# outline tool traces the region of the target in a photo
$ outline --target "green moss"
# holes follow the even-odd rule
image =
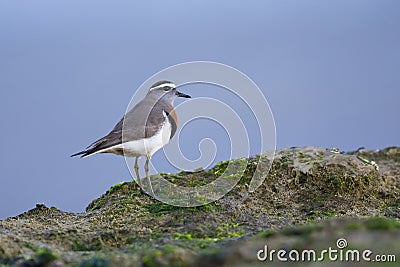
[[[207,211],[212,212],[218,211],[218,205],[214,202],[209,203],[201,206],[193,207],[179,207],[160,202],[157,201],[157,202],[145,204],[143,206],[144,209],[151,214],[157,215],[164,214],[169,214],[173,212],[180,211],[187,213],[203,211]]]
[[[81,267],[105,267],[110,266],[110,258],[102,254],[97,254],[99,255],[94,255],[94,256],[81,262],[82,263],[78,266]]]
[[[239,237],[244,235],[245,233],[246,232],[242,229],[240,229],[240,225],[239,223],[232,222],[228,223],[223,223],[219,225],[216,229],[216,235],[214,236],[208,236],[212,238],[217,238],[217,240],[220,240],[228,238]]]
[[[397,208],[400,208],[400,198],[396,198],[395,200],[391,201],[385,205],[388,207]]]
[[[97,199],[92,201],[86,208],[86,212],[97,210],[102,208],[106,205],[114,202],[118,204],[131,204],[135,203],[134,197],[140,197],[138,196],[145,197],[147,196],[141,196],[139,188],[136,183],[130,182],[122,182],[113,186],[104,194]]]
[[[192,253],[187,250],[185,250],[180,247],[172,245],[165,245],[157,249],[152,249],[145,252],[141,257],[142,265],[146,267],[171,266],[175,267],[186,266],[190,266],[190,262],[194,259],[193,253]]]
[[[398,220],[390,218],[378,217],[370,217],[365,223],[367,229],[370,230],[390,230],[399,229],[400,227],[400,223]]]
[[[151,234],[151,238],[157,239],[163,237],[163,233],[156,232],[152,232]]]
[[[147,253],[142,257],[143,266],[149,267],[153,267],[158,266],[158,263],[156,262],[157,258],[161,257],[162,256],[162,252],[158,250],[154,250]]]
[[[332,210],[334,211],[324,211],[323,210],[322,215],[329,217],[333,217],[337,215],[336,211]]]
[[[27,256],[15,258],[0,258],[0,266],[48,266],[54,261],[60,258],[60,256],[54,251],[49,248],[45,247],[43,247],[37,248],[36,246],[28,244],[24,244],[25,247],[28,247],[34,250],[36,250],[35,254],[31,257]]]
[[[175,240],[185,239],[189,240],[192,240],[192,235],[189,233],[175,233],[172,235]]]
[[[334,210],[328,211],[330,210],[317,211],[319,210],[312,210],[307,213],[307,217],[312,219],[313,220],[317,217],[333,217],[337,216],[337,212]]]
[[[381,230],[388,231],[400,229],[400,222],[396,219],[392,218],[380,217],[370,217],[363,220],[358,220],[350,223],[345,226],[345,230],[350,231],[357,230],[372,231]]]
[[[204,185],[208,184],[208,181],[202,180],[189,180],[188,183],[189,186],[192,187],[200,187]]]
[[[294,235],[305,236],[310,234],[313,232],[320,232],[323,227],[323,225],[319,224],[310,223],[308,224],[299,226],[289,227],[286,228],[282,230],[280,234],[289,235],[287,236]]]
[[[245,158],[239,158],[233,160],[227,161],[223,161],[216,164],[212,169],[215,177],[220,177],[222,176],[228,178],[238,178],[242,177],[247,167],[247,164],[249,160]]]
[[[101,250],[102,246],[102,245],[101,241],[97,238],[96,238],[91,241],[79,239],[77,238],[72,241],[71,251],[96,251]]]
[[[209,203],[205,205],[198,207],[196,207],[197,210],[201,210],[205,211],[216,212],[221,210],[221,208],[218,202],[213,202]]]
[[[268,238],[276,234],[278,232],[274,229],[266,229],[268,230],[263,230],[259,232],[256,235],[255,233],[255,237],[256,239],[261,238]]]
[[[38,250],[38,246],[33,244],[29,242],[25,242],[27,243],[24,243],[24,247],[28,248],[34,251],[37,251]]]
[[[370,185],[371,181],[371,177],[369,176],[364,176],[364,184],[366,185]]]
[[[125,185],[128,183],[126,182],[122,182],[117,184],[116,184],[110,187],[110,189],[105,193],[108,194],[112,194],[119,190]]]
[[[315,183],[318,187],[322,189],[330,195],[334,196],[338,194],[348,194],[356,192],[363,192],[363,194],[372,193],[376,192],[376,187],[374,186],[378,184],[378,173],[370,173],[367,175],[358,175],[354,173],[344,166],[340,166],[326,167],[318,166],[315,170],[318,175],[315,178],[313,177],[312,183]]]
[[[360,230],[364,230],[365,228],[365,227],[361,222],[357,221],[356,222],[352,222],[347,224],[347,225],[344,226],[344,230],[349,231]]]
[[[176,210],[180,209],[182,208],[178,207],[163,203],[164,202],[155,202],[153,203],[145,204],[144,207],[145,210],[152,214],[168,214]]]
[[[215,166],[216,167],[213,167],[215,177],[220,177],[225,171],[229,163],[229,161],[220,161],[222,162],[218,162]]]
[[[202,242],[199,242],[198,247],[202,249],[205,249],[209,247],[209,242],[204,241],[200,241]]]
[[[245,234],[245,230],[240,228],[240,224],[232,222],[233,223],[222,223],[211,232],[212,234],[204,235],[203,233],[199,233],[195,231],[189,232],[176,232],[171,235],[174,240],[185,241],[191,241],[191,245],[187,244],[185,245],[193,246],[197,246],[201,248],[209,247],[209,244],[228,239],[240,237]]]
[[[49,263],[59,258],[59,257],[55,252],[50,249],[45,247],[42,247],[38,249],[35,255],[35,260],[34,260],[39,266],[48,264]]]

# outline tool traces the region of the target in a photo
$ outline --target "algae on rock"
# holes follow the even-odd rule
[[[348,153],[339,153],[335,150],[309,147],[276,150],[274,161],[261,186],[254,192],[247,191],[258,162],[269,159],[261,154],[245,160],[246,167],[240,182],[223,198],[203,206],[187,208],[171,206],[160,202],[146,195],[141,195],[136,184],[131,182],[124,182],[113,186],[103,195],[91,202],[84,213],[63,212],[54,207],[49,208],[41,205],[20,215],[0,221],[0,265],[43,264],[94,266],[183,266],[220,263],[224,264],[257,263],[254,249],[265,243],[290,247],[311,246],[315,247],[326,246],[341,234],[346,232],[348,240],[358,246],[364,245],[359,240],[365,240],[365,244],[399,247],[400,189],[400,148],[393,147],[378,151],[359,151]],[[160,174],[171,183],[183,186],[200,186],[213,181],[224,172],[228,162],[223,162],[208,170],[198,170],[194,172],[180,172],[176,174]],[[377,235],[385,236],[385,242],[372,242]],[[320,236],[331,236],[324,242],[320,241]],[[242,162],[239,158],[235,164],[240,167]]]

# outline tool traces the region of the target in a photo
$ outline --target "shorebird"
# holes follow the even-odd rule
[[[191,96],[177,91],[175,84],[169,81],[159,81],[151,86],[145,98],[142,100],[123,116],[122,118],[108,134],[94,142],[84,150],[70,156],[72,157],[77,156],[85,157],[93,154],[102,153],[110,153],[130,157],[135,157],[134,168],[138,185],[142,194],[144,191],[139,174],[138,159],[142,156],[146,156],[146,162],[144,166],[146,177],[152,191],[149,174],[148,164],[153,154],[168,143],[175,133],[178,125],[178,119],[173,106],[173,102],[177,97],[190,98]]]

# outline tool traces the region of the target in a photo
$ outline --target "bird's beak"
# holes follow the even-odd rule
[[[176,95],[179,97],[187,98],[191,98],[191,96],[180,92],[176,91]]]

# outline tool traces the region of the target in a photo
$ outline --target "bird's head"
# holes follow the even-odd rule
[[[159,81],[151,86],[149,90],[148,94],[157,99],[160,100],[168,102],[172,104],[174,100],[178,97],[188,98],[192,97],[188,95],[180,92],[176,90],[176,85],[173,83],[169,81]]]

